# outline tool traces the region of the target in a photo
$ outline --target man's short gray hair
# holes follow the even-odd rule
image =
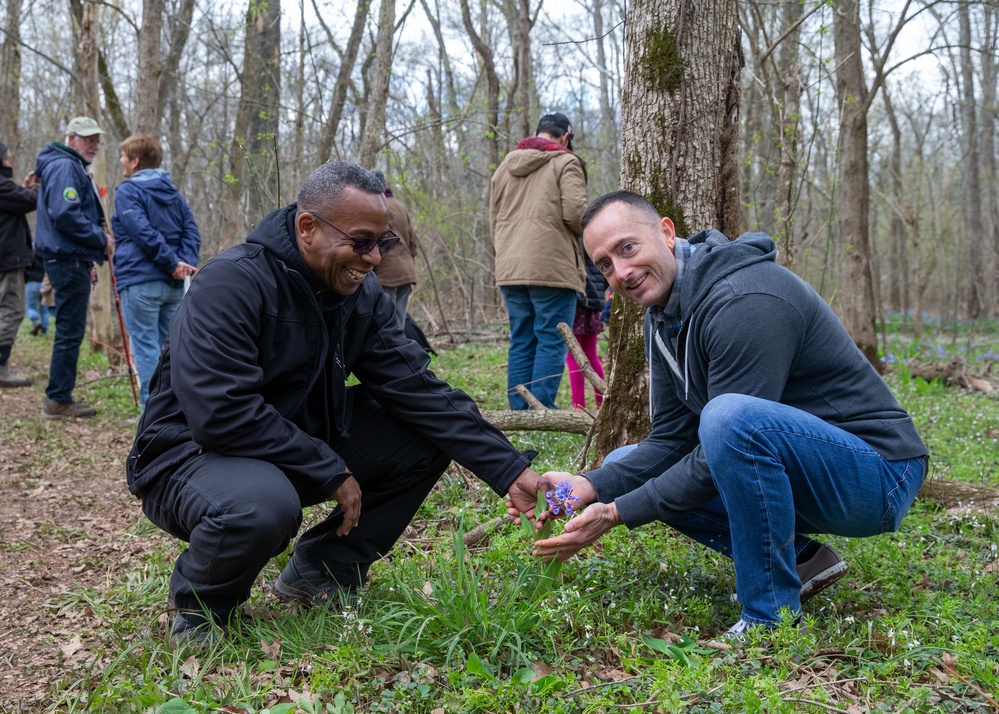
[[[314,170],[304,181],[297,198],[299,212],[312,210],[335,209],[340,196],[347,187],[353,187],[368,193],[383,195],[384,187],[381,181],[371,172],[355,164],[341,161],[335,161],[323,164]]]

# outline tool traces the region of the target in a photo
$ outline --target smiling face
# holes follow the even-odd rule
[[[304,261],[327,290],[346,296],[356,291],[365,277],[382,260],[378,248],[365,255],[356,254],[349,239],[306,211],[315,210],[352,236],[360,238],[381,238],[389,232],[387,203],[383,195],[370,193],[349,185],[344,189],[334,207],[300,207],[296,220],[298,245]]]
[[[128,156],[123,149],[121,153],[120,164],[122,164],[124,176],[128,178],[134,175],[138,168],[139,162],[139,157],[133,158],[128,157]]]
[[[590,221],[584,231],[584,243],[587,253],[615,291],[647,308],[654,305],[665,306],[669,299],[676,275],[676,264],[674,252],[675,232],[672,222],[667,218],[662,218],[658,223],[650,221],[645,214],[621,201],[609,204]]]

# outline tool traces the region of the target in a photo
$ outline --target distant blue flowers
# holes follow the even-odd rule
[[[564,512],[566,515],[571,517],[575,511],[573,504],[578,502],[582,499],[572,495],[572,488],[569,480],[565,480],[556,484],[554,492],[548,491],[544,494],[548,507],[554,515],[559,515]]]

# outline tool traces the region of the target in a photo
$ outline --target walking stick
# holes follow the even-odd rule
[[[108,257],[108,261],[114,298],[118,319],[123,341],[124,354],[126,360],[130,383],[135,405],[139,406],[139,399],[136,384],[136,375],[133,366],[131,354],[129,346],[129,336],[126,330],[122,313],[120,296],[117,289],[114,265],[112,258]]]

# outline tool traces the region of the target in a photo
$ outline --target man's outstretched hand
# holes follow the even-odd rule
[[[535,522],[535,511],[537,504],[537,494],[541,489],[546,487],[546,482],[540,475],[528,467],[517,478],[509,488],[506,504],[508,514],[514,517],[515,521],[519,526],[521,513],[526,515],[531,522]]]

